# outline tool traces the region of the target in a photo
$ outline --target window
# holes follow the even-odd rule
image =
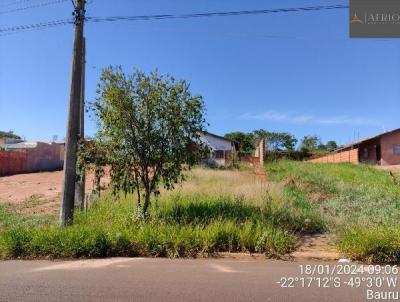
[[[363,158],[366,159],[367,159],[369,155],[368,148],[364,148],[363,151]]]
[[[224,157],[224,151],[220,150],[216,150],[218,151],[215,151],[215,158],[218,159],[223,159]]]
[[[393,145],[393,154],[396,155],[400,155],[400,145]]]

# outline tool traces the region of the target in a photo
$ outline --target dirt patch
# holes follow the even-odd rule
[[[28,200],[37,199],[44,200],[49,203],[59,200],[62,189],[62,185],[63,171],[56,171],[54,172],[41,172],[37,173],[21,174],[10,176],[0,177],[0,203],[23,203]],[[89,174],[86,178],[86,193],[91,193],[93,186],[93,175]],[[107,178],[104,179],[104,184],[108,182]]]
[[[260,164],[256,164],[254,167],[253,173],[256,177],[257,178],[261,180],[267,180],[267,175],[265,170]]]
[[[329,194],[319,191],[315,192],[312,192],[307,195],[309,200],[319,203],[325,201],[329,198]]]
[[[31,216],[40,215],[48,215],[46,214],[54,215],[58,214],[60,207],[60,202],[59,198],[48,199],[43,196],[34,195],[29,198],[21,202],[15,203],[10,203],[14,210],[16,214],[25,215],[33,215]]]
[[[304,235],[299,242],[297,250],[290,255],[295,259],[320,260],[338,260],[341,256],[335,247],[335,236],[332,234],[317,234],[315,235]]]
[[[372,166],[379,170],[388,171],[390,171],[397,174],[400,174],[400,165],[383,166],[379,166],[375,165],[376,166]]]

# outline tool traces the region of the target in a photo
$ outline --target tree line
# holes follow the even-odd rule
[[[308,135],[303,137],[298,145],[299,140],[292,134],[287,132],[276,132],[259,129],[251,132],[246,132],[236,131],[225,134],[225,137],[238,142],[239,148],[238,152],[240,156],[254,154],[257,143],[262,139],[265,139],[266,143],[266,150],[270,152],[281,153],[288,153],[297,151],[298,152],[311,155],[317,153],[331,152],[339,147],[335,140],[329,140],[324,144],[319,136],[315,135]]]

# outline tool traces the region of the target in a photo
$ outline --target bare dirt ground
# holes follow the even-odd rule
[[[28,205],[37,206],[46,202],[50,202],[59,201],[60,196],[62,189],[62,185],[63,171],[56,171],[54,172],[44,172],[21,174],[10,176],[0,177],[0,203],[24,204]],[[86,178],[86,193],[91,193],[93,186],[93,175],[89,174]],[[106,178],[103,184],[108,180]]]
[[[393,165],[389,166],[373,166],[380,170],[389,171],[396,173],[400,173],[400,165]]]
[[[299,242],[297,250],[290,255],[296,259],[304,259],[325,260],[329,261],[332,260],[336,260],[340,258],[340,254],[334,246],[334,242],[335,238],[332,234],[316,234],[314,235],[304,235]]]

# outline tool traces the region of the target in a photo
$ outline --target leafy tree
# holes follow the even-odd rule
[[[319,145],[321,144],[321,139],[316,135],[311,135],[307,136],[304,136],[301,142],[300,149],[301,151],[306,152],[311,152],[317,150]]]
[[[184,180],[184,171],[190,168],[203,155],[199,132],[204,130],[205,123],[204,114],[204,104],[201,96],[193,96],[189,90],[189,84],[185,81],[178,81],[169,75],[161,77],[156,70],[148,74],[138,71],[126,76],[121,67],[109,67],[103,71],[97,91],[99,97],[89,106],[97,120],[99,129],[96,138],[97,153],[104,154],[105,161],[98,160],[102,165],[106,164],[110,167],[111,185],[115,193],[121,191],[128,193],[137,191],[138,205],[145,216],[151,203],[151,194],[158,195],[160,181],[166,189],[172,189],[177,182]]]
[[[256,138],[259,139],[264,138],[266,141],[269,150],[272,151],[291,151],[295,149],[295,146],[297,142],[297,140],[292,134],[285,132],[270,132],[263,129],[259,129],[254,131],[253,132]]]
[[[238,131],[234,132],[232,132],[225,134],[225,137],[232,140],[236,141],[239,145],[239,149],[238,151],[239,155],[248,155],[252,154],[255,150],[255,138],[253,134],[251,133],[246,133]]]
[[[11,130],[7,132],[5,131],[0,131],[0,137],[3,138],[20,139],[22,138],[18,135],[14,134],[15,133]]]
[[[327,146],[325,145],[326,144],[320,143],[317,148],[317,150],[323,151],[327,151]]]
[[[337,149],[338,147],[337,143],[335,142],[337,141],[330,140],[332,141],[328,141],[326,144],[326,147],[328,151],[332,151]]]

